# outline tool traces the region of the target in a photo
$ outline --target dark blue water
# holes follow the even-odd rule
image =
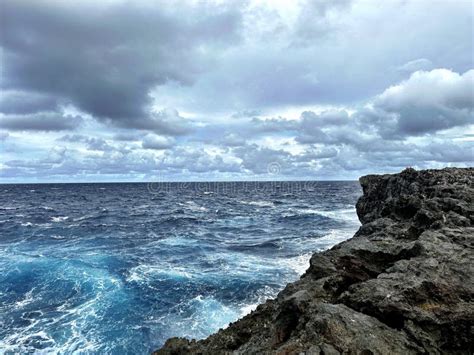
[[[259,303],[275,295],[287,283],[296,279],[307,267],[311,252],[324,249],[351,236],[359,225],[353,206],[361,192],[357,182],[293,182],[295,183],[105,184],[0,185],[0,352],[88,353],[145,354],[158,347],[170,336],[204,337],[249,312]]]

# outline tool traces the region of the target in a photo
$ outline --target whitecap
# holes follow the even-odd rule
[[[274,288],[267,286],[265,286],[265,287],[258,291],[258,295],[257,299],[253,302],[241,304],[239,306],[240,317],[243,317],[249,314],[256,309],[259,305],[264,303],[269,299],[276,297],[278,291]]]
[[[259,207],[274,207],[274,203],[271,201],[260,200],[254,201],[245,201],[241,200],[243,201],[238,201],[243,204],[256,206]]]
[[[309,265],[309,261],[312,255],[312,253],[306,253],[294,257],[288,258],[283,259],[283,264],[287,266],[288,268],[292,270],[299,276],[301,275],[308,269]]]
[[[352,237],[355,231],[351,229],[332,229],[326,235],[322,237],[317,239],[318,245],[317,251],[320,252],[328,249],[335,245],[344,241]]]
[[[311,208],[295,209],[291,208],[288,210],[295,212],[299,214],[313,214],[333,219],[338,220],[354,223],[359,223],[359,222],[355,208],[351,208],[331,210],[330,211]]]
[[[188,279],[194,276],[187,270],[183,268],[178,267],[174,267],[171,265],[153,265],[141,264],[134,267],[129,270],[126,279],[127,282],[134,282],[141,283],[146,282],[152,279],[158,279],[183,278]]]
[[[0,210],[14,210],[18,209],[18,207],[10,206],[2,206],[1,208],[0,206]]]
[[[221,328],[226,328],[230,322],[234,321],[239,318],[240,313],[238,309],[226,305],[212,297],[206,297],[199,295],[190,301],[191,306],[196,310],[192,317],[194,321],[192,323],[193,330],[196,332],[205,334],[214,332]]]
[[[190,211],[197,212],[207,212],[209,211],[208,208],[199,205],[193,201],[186,201],[186,208],[190,210]]]
[[[25,297],[21,300],[16,302],[13,308],[20,309],[33,302],[34,302],[33,293],[33,292],[35,288],[32,288],[31,290],[26,293],[25,292]]]
[[[50,236],[52,239],[56,239],[58,240],[67,238],[65,236],[57,235],[52,235]]]
[[[64,221],[68,219],[70,217],[66,216],[58,216],[54,217],[51,217],[51,221],[56,223]]]

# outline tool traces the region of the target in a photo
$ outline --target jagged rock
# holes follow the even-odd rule
[[[280,292],[276,299],[267,301],[250,314],[208,338],[200,341],[172,337],[156,354],[390,354],[472,354],[474,350],[474,169],[448,169],[417,171],[409,168],[396,175],[371,175],[360,178],[364,194],[357,203],[357,212],[362,225],[353,238],[326,251],[312,255],[309,268],[303,276]]]

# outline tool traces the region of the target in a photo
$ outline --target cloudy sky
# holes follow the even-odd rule
[[[0,5],[1,86],[0,99],[0,182],[291,179],[354,179],[366,173],[396,172],[408,166],[427,168],[474,165],[474,111],[473,6],[471,1],[409,0],[371,1],[367,0],[237,1],[81,1],[1,0]]]

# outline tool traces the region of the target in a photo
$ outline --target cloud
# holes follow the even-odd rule
[[[111,151],[120,150],[115,147],[111,145],[104,139],[100,137],[91,137],[83,135],[77,134],[67,135],[61,137],[57,139],[58,142],[81,143],[85,144],[86,149],[92,151]]]
[[[433,69],[433,63],[428,59],[424,58],[420,58],[418,59],[412,60],[398,67],[397,70],[404,73],[411,73],[422,70],[428,70]]]
[[[389,134],[412,135],[419,135],[445,129],[474,123],[474,69],[461,74],[445,69],[436,69],[428,72],[422,71],[415,72],[408,80],[387,89],[374,100],[374,107],[381,110],[385,115],[386,124],[390,125],[390,120],[394,120],[394,125],[389,128]]]
[[[50,96],[37,93],[30,93],[4,90],[0,92],[0,112],[4,114],[30,114],[44,111],[55,110],[59,103],[58,99],[53,96]]]
[[[303,129],[310,129],[315,126],[323,127],[333,125],[342,125],[348,123],[349,119],[349,113],[345,110],[326,110],[317,115],[313,111],[304,111],[301,115],[301,124]]]
[[[474,69],[461,74],[445,69],[436,69],[428,72],[418,71],[411,75],[409,79],[388,88],[368,101],[369,105],[360,104],[351,115],[345,110],[329,110],[318,113],[307,111],[303,112],[297,124],[297,141],[304,144],[320,143],[325,144],[350,144],[366,150],[385,139],[382,145],[389,147],[393,145],[389,140],[402,140],[406,137],[415,136],[421,136],[456,127],[466,126],[474,123]],[[286,129],[281,124],[280,129]]]
[[[178,136],[190,133],[193,129],[191,123],[183,117],[179,115],[178,111],[174,109],[165,109],[157,112],[153,112],[147,117],[137,122],[130,122],[128,121],[119,123],[121,127],[150,130],[163,135]]]
[[[65,116],[56,112],[40,112],[33,114],[16,114],[0,116],[0,128],[15,131],[57,131],[72,130],[78,127],[82,122],[82,118],[78,116],[71,116],[69,115]]]
[[[291,166],[292,155],[284,150],[278,149],[273,149],[259,146],[255,144],[250,144],[245,146],[234,148],[233,152],[235,156],[241,159],[241,167],[254,174],[266,174],[273,173],[274,168],[276,169],[275,176],[289,170]]]
[[[168,137],[165,137],[152,134],[147,134],[143,139],[142,143],[142,147],[145,149],[162,150],[171,148],[174,144],[174,140]]]
[[[335,30],[335,26],[331,19],[331,15],[338,14],[338,12],[351,6],[352,0],[324,0],[314,1],[308,0],[303,2],[301,7],[302,9],[296,21],[295,32],[293,36],[294,39],[292,44],[299,46],[306,46],[314,44],[315,38],[324,37],[330,35]]]
[[[241,172],[241,165],[235,157],[230,156],[226,156],[221,152],[211,153],[203,149],[194,147],[177,147],[176,149],[166,151],[159,164],[160,170],[166,172],[195,173],[199,174],[217,172],[225,173],[234,172]]]
[[[142,139],[142,138],[145,134],[141,132],[121,132],[114,135],[113,139],[117,141],[126,141],[124,142],[131,141],[138,141]]]
[[[3,142],[9,137],[9,133],[7,132],[0,131],[0,141]]]
[[[2,53],[2,80],[0,84],[0,128],[4,129],[1,158],[2,179],[89,179],[145,180],[159,174],[178,179],[263,177],[268,178],[356,178],[363,173],[390,172],[408,166],[431,167],[472,165],[474,124],[473,119],[473,50],[471,5],[467,2],[388,1],[376,7],[363,0],[233,1],[133,1],[122,0],[67,2],[51,0],[4,0],[1,5],[2,19],[0,42]],[[278,170],[279,174],[269,175],[269,166]],[[408,28],[413,35],[399,37]],[[404,13],[394,20],[393,13]]]
[[[273,132],[290,131],[296,129],[298,126],[298,122],[280,117],[278,118],[271,118],[267,119],[253,118],[250,123],[250,130],[254,132],[262,133],[267,132],[265,133]]]
[[[258,2],[243,11],[244,34],[242,42],[237,42],[224,51],[217,51],[213,54],[218,58],[210,70],[199,76],[191,87],[169,83],[157,87],[152,94],[158,106],[175,107],[184,112],[217,113],[224,111],[238,112],[250,109],[258,111],[260,117],[290,107],[321,105],[339,106],[356,104],[383,91],[387,87],[406,78],[408,72],[400,69],[403,65],[410,72],[415,69],[449,68],[457,72],[464,72],[472,68],[472,54],[473,50],[471,9],[466,1],[428,3],[420,1],[390,1],[376,7],[365,1],[356,0],[339,2],[313,1],[296,1],[285,4],[270,2],[265,6]],[[415,34],[400,39],[400,34],[409,29]],[[393,13],[405,14],[393,21]],[[427,67],[428,61],[433,63],[433,67]]]
[[[297,160],[302,162],[306,162],[314,160],[318,160],[332,158],[336,157],[338,155],[338,151],[336,148],[332,147],[325,147],[317,148],[309,147],[305,152],[297,157]]]
[[[159,124],[154,125],[156,118],[148,118],[150,100],[148,94],[154,86],[172,81],[184,85],[190,85],[199,73],[208,69],[206,63],[213,60],[213,51],[229,46],[239,40],[239,26],[241,15],[236,5],[231,3],[221,4],[173,4],[119,1],[102,3],[85,2],[77,3],[50,1],[7,0],[2,2],[2,33],[0,43],[3,49],[2,63],[4,67],[2,85],[4,89],[17,90],[30,94],[36,92],[70,102],[74,106],[98,119],[125,127],[161,129]]]
[[[246,144],[246,140],[240,135],[236,133],[228,133],[218,142],[222,145],[228,147],[235,147],[242,146]]]

